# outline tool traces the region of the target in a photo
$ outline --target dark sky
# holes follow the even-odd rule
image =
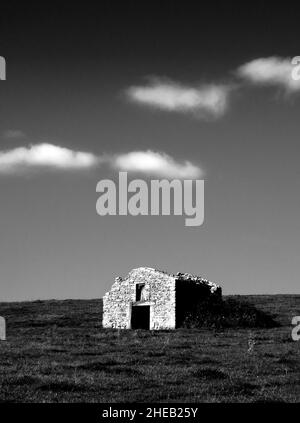
[[[0,81],[0,151],[11,150],[17,147],[45,142],[95,154],[116,154],[139,150],[163,151],[177,160],[190,160],[205,170],[205,221],[202,227],[186,228],[182,217],[101,217],[96,214],[96,185],[99,179],[116,177],[113,171],[103,167],[86,172],[36,172],[23,175],[0,175],[0,279],[2,300],[19,300],[43,298],[100,298],[118,275],[126,275],[131,268],[142,266],[155,267],[172,272],[185,271],[205,276],[221,284],[225,293],[299,293],[300,187],[299,154],[299,126],[300,94],[286,97],[272,87],[254,87],[248,84],[233,94],[226,114],[219,119],[207,120],[140,107],[127,101],[123,93],[129,86],[145,84],[148,76],[159,76],[190,85],[235,80],[234,71],[243,64],[258,58],[276,56],[285,58],[300,55],[300,7],[288,2],[279,7],[264,1],[236,6],[236,2],[197,2],[179,7],[169,0],[162,6],[127,1],[122,7],[117,2],[109,1],[97,7],[61,6],[0,6],[0,53],[7,61],[7,81]]]

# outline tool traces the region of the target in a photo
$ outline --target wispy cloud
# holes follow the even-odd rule
[[[4,151],[0,151],[0,173],[13,173],[35,168],[50,168],[67,170],[74,169],[83,169],[93,167],[99,163],[99,158],[91,153],[70,150],[70,149],[50,144],[45,143],[28,146],[30,147],[20,147],[13,149]]]
[[[180,162],[175,161],[172,157],[164,153],[149,151],[135,151],[115,156],[112,161],[113,166],[119,170],[124,171],[149,175],[166,178],[194,179],[202,175],[202,170],[197,166],[188,161]]]
[[[237,70],[236,74],[240,77],[256,85],[275,86],[281,87],[288,93],[300,91],[300,81],[294,80],[292,76],[293,66],[290,58],[283,58],[274,56],[272,57],[255,59],[242,65]]]
[[[40,171],[53,169],[65,171],[96,168],[105,165],[119,171],[126,171],[129,173],[138,173],[151,176],[167,178],[194,179],[202,174],[201,169],[197,166],[188,161],[178,162],[173,158],[165,153],[161,152],[145,151],[135,151],[122,154],[103,154],[99,155],[89,152],[76,151],[63,147],[51,144],[43,143],[33,145],[26,147],[20,147],[4,151],[0,151],[0,174],[14,175],[22,174],[27,171],[36,170]]]
[[[130,101],[143,105],[169,112],[187,113],[199,118],[205,118],[210,117],[217,118],[223,115],[227,111],[229,94],[232,89],[229,85],[206,84],[198,86],[187,86],[171,80],[158,78],[152,78],[148,84],[143,86],[131,86],[126,91],[127,96]]]

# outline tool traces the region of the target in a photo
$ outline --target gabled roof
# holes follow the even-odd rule
[[[153,268],[147,267],[140,267],[131,270],[128,275],[128,277],[135,273],[143,272],[145,271],[151,273],[158,273],[163,274],[167,276],[175,278],[175,280],[182,281],[193,282],[200,285],[201,284],[208,285],[210,289],[211,292],[214,292],[221,288],[221,286],[205,278],[187,273],[183,273],[177,272],[179,273],[173,274],[168,272]]]

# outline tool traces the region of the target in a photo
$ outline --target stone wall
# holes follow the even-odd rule
[[[185,315],[195,304],[195,302],[208,296],[214,296],[221,297],[222,291],[220,286],[203,278],[184,273],[178,273],[174,275],[150,268],[143,267],[131,270],[126,278],[117,277],[110,291],[105,294],[103,298],[103,328],[131,329],[131,314],[135,307],[150,306],[150,329],[176,329],[184,319]],[[145,284],[141,301],[137,302],[136,293],[136,288],[137,284]]]
[[[150,305],[150,329],[174,329],[176,324],[175,319],[175,278],[169,274],[149,268],[139,268],[131,271],[125,279],[117,277],[110,291],[103,296],[103,327],[108,328],[114,328],[129,329],[131,322],[131,308],[136,302],[136,285],[140,283],[145,284],[143,299],[143,305]]]

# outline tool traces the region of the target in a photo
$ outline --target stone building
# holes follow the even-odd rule
[[[186,316],[200,300],[208,296],[222,296],[222,291],[220,286],[203,278],[184,273],[171,274],[151,268],[141,267],[131,271],[126,278],[117,277],[110,291],[105,294],[103,298],[103,328],[109,328],[132,329],[173,329],[180,327]]]

